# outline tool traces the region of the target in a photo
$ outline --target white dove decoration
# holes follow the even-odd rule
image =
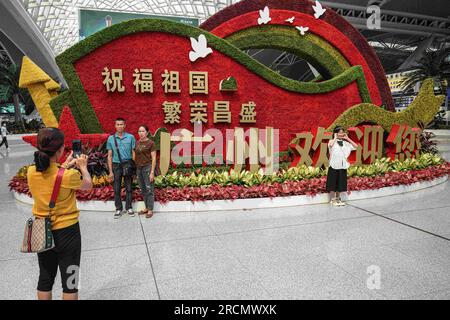
[[[194,62],[198,59],[200,58],[204,58],[213,52],[211,48],[207,47],[207,40],[205,36],[206,35],[201,34],[198,39],[198,41],[194,38],[190,38],[193,51],[190,51],[189,55],[190,61]]]
[[[308,27],[298,26],[300,27],[296,27],[296,28],[300,33],[303,37],[305,34],[309,29],[309,27]]]
[[[293,17],[286,19],[285,22],[288,22],[292,24],[293,22],[294,24],[295,17]]]
[[[326,9],[323,9],[323,8],[319,1],[315,1],[315,5],[312,6],[314,10],[314,16],[317,20],[318,19],[326,12]]]
[[[271,21],[270,12],[268,7],[266,6],[263,10],[259,10],[260,17],[258,19],[258,23],[259,25],[264,24],[266,24]]]

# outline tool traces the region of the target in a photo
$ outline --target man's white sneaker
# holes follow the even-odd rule
[[[121,217],[122,215],[122,211],[120,210],[116,210],[115,214],[114,215],[114,219],[117,219]]]

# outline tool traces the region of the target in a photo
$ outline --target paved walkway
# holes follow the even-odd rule
[[[220,212],[155,214],[152,219],[124,217],[114,221],[111,213],[83,212],[80,219],[83,243],[80,299],[382,299],[415,298],[450,299],[450,184],[448,182],[430,189],[386,198],[356,201],[345,208],[331,208],[327,204],[279,209]],[[22,165],[32,162],[32,148],[16,140],[11,142],[12,151],[8,154],[0,148],[0,198],[2,205],[0,209],[0,272],[1,276],[0,299],[34,299],[38,273],[36,256],[20,254],[19,248],[23,226],[30,213],[30,207],[15,202],[5,184]],[[371,277],[368,272],[380,271],[380,289],[369,289],[367,283],[377,288],[376,272]],[[59,297],[61,291],[58,279],[54,297]]]

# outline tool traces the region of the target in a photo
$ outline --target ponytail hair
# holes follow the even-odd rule
[[[34,158],[36,169],[39,173],[45,171],[49,168],[50,164],[50,158],[54,156],[59,149],[64,145],[64,133],[60,130],[56,128],[44,128],[40,129],[37,137],[37,146],[38,150],[34,154]]]
[[[37,171],[40,172],[47,170],[50,165],[50,158],[47,154],[39,150],[34,153],[34,160],[36,168]]]

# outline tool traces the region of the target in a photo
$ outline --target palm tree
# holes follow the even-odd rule
[[[445,94],[450,80],[450,48],[441,48],[437,50],[427,49],[424,56],[417,61],[417,65],[414,70],[414,71],[408,74],[401,84],[405,93],[414,88],[415,84],[423,82],[427,78],[433,78],[436,84],[440,87],[441,91]]]
[[[24,126],[23,122],[22,115],[20,108],[20,101],[24,101],[24,97],[26,94],[23,90],[19,88],[19,81],[20,71],[16,64],[10,61],[5,55],[0,58],[0,102],[7,102],[12,98],[14,106],[15,114],[15,121],[19,128],[23,130]]]

